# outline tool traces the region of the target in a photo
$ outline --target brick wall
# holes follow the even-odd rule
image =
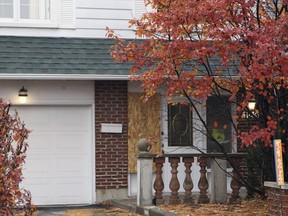
[[[128,138],[127,134],[128,114],[128,100],[127,81],[95,81],[95,122],[96,156],[96,189],[113,189],[128,188]],[[118,123],[123,124],[123,131],[121,134],[101,133],[100,123]]]
[[[282,215],[288,215],[288,191],[286,188],[285,190],[276,188],[266,187],[266,194],[268,198],[267,201],[268,206],[269,204],[269,210],[267,215],[271,216]]]

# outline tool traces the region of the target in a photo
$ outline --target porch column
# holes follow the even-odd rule
[[[225,159],[213,158],[211,158],[211,202],[214,203],[226,203],[227,201],[227,173],[226,175],[227,162]]]
[[[137,182],[138,186],[137,201],[137,206],[151,206],[153,197],[152,196],[152,172],[153,156],[149,151],[151,147],[151,145],[145,140],[147,139],[140,139],[137,144],[140,152],[138,155],[137,166]]]

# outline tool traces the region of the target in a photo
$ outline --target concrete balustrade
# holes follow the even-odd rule
[[[227,162],[224,158],[224,155],[219,153],[213,154],[198,154],[166,155],[161,158],[146,152],[138,155],[138,188],[137,205],[143,206],[152,204],[152,199],[155,205],[163,204],[164,200],[163,191],[164,187],[164,183],[162,175],[163,173],[163,166],[165,162],[165,158],[168,158],[171,168],[171,177],[169,185],[171,192],[168,199],[169,204],[189,203],[193,203],[192,194],[192,190],[197,183],[200,191],[197,202],[200,203],[227,203],[227,174],[225,170],[227,167]],[[241,186],[238,180],[239,176],[238,175],[239,167],[242,160],[245,156],[245,154],[227,154],[233,164],[232,178],[231,185],[232,193],[229,202],[237,202],[239,195],[239,190]],[[194,182],[191,176],[192,172],[191,167],[196,164],[194,160],[195,156],[200,167],[200,178],[198,182]],[[207,178],[207,164],[210,159],[211,166],[211,194],[209,199],[207,192],[209,186]],[[179,182],[178,177],[178,165],[180,161],[184,163],[185,169],[185,173],[180,174],[185,176],[184,182]],[[154,162],[156,169],[155,174],[156,174],[154,183],[152,185],[152,162]],[[183,200],[181,200],[178,191],[180,187],[181,183],[185,192]],[[152,198],[152,193],[154,187],[154,198]]]

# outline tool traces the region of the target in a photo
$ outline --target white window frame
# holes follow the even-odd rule
[[[54,28],[58,27],[58,0],[50,0],[51,2],[50,9],[51,11],[49,20],[35,19],[20,19],[20,0],[13,0],[13,11],[14,17],[12,18],[0,18],[0,26],[3,27],[30,27],[51,28],[55,27]]]

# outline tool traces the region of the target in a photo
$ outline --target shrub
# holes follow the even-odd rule
[[[11,104],[4,101],[0,98],[0,215],[8,216],[12,215],[19,214],[27,216],[31,215],[35,211],[35,207],[31,203],[31,195],[29,191],[22,189],[20,184],[23,178],[22,175],[22,169],[25,162],[26,157],[26,153],[28,146],[27,139],[30,131],[26,128],[24,123],[20,119],[17,112],[11,116],[9,113]]]

